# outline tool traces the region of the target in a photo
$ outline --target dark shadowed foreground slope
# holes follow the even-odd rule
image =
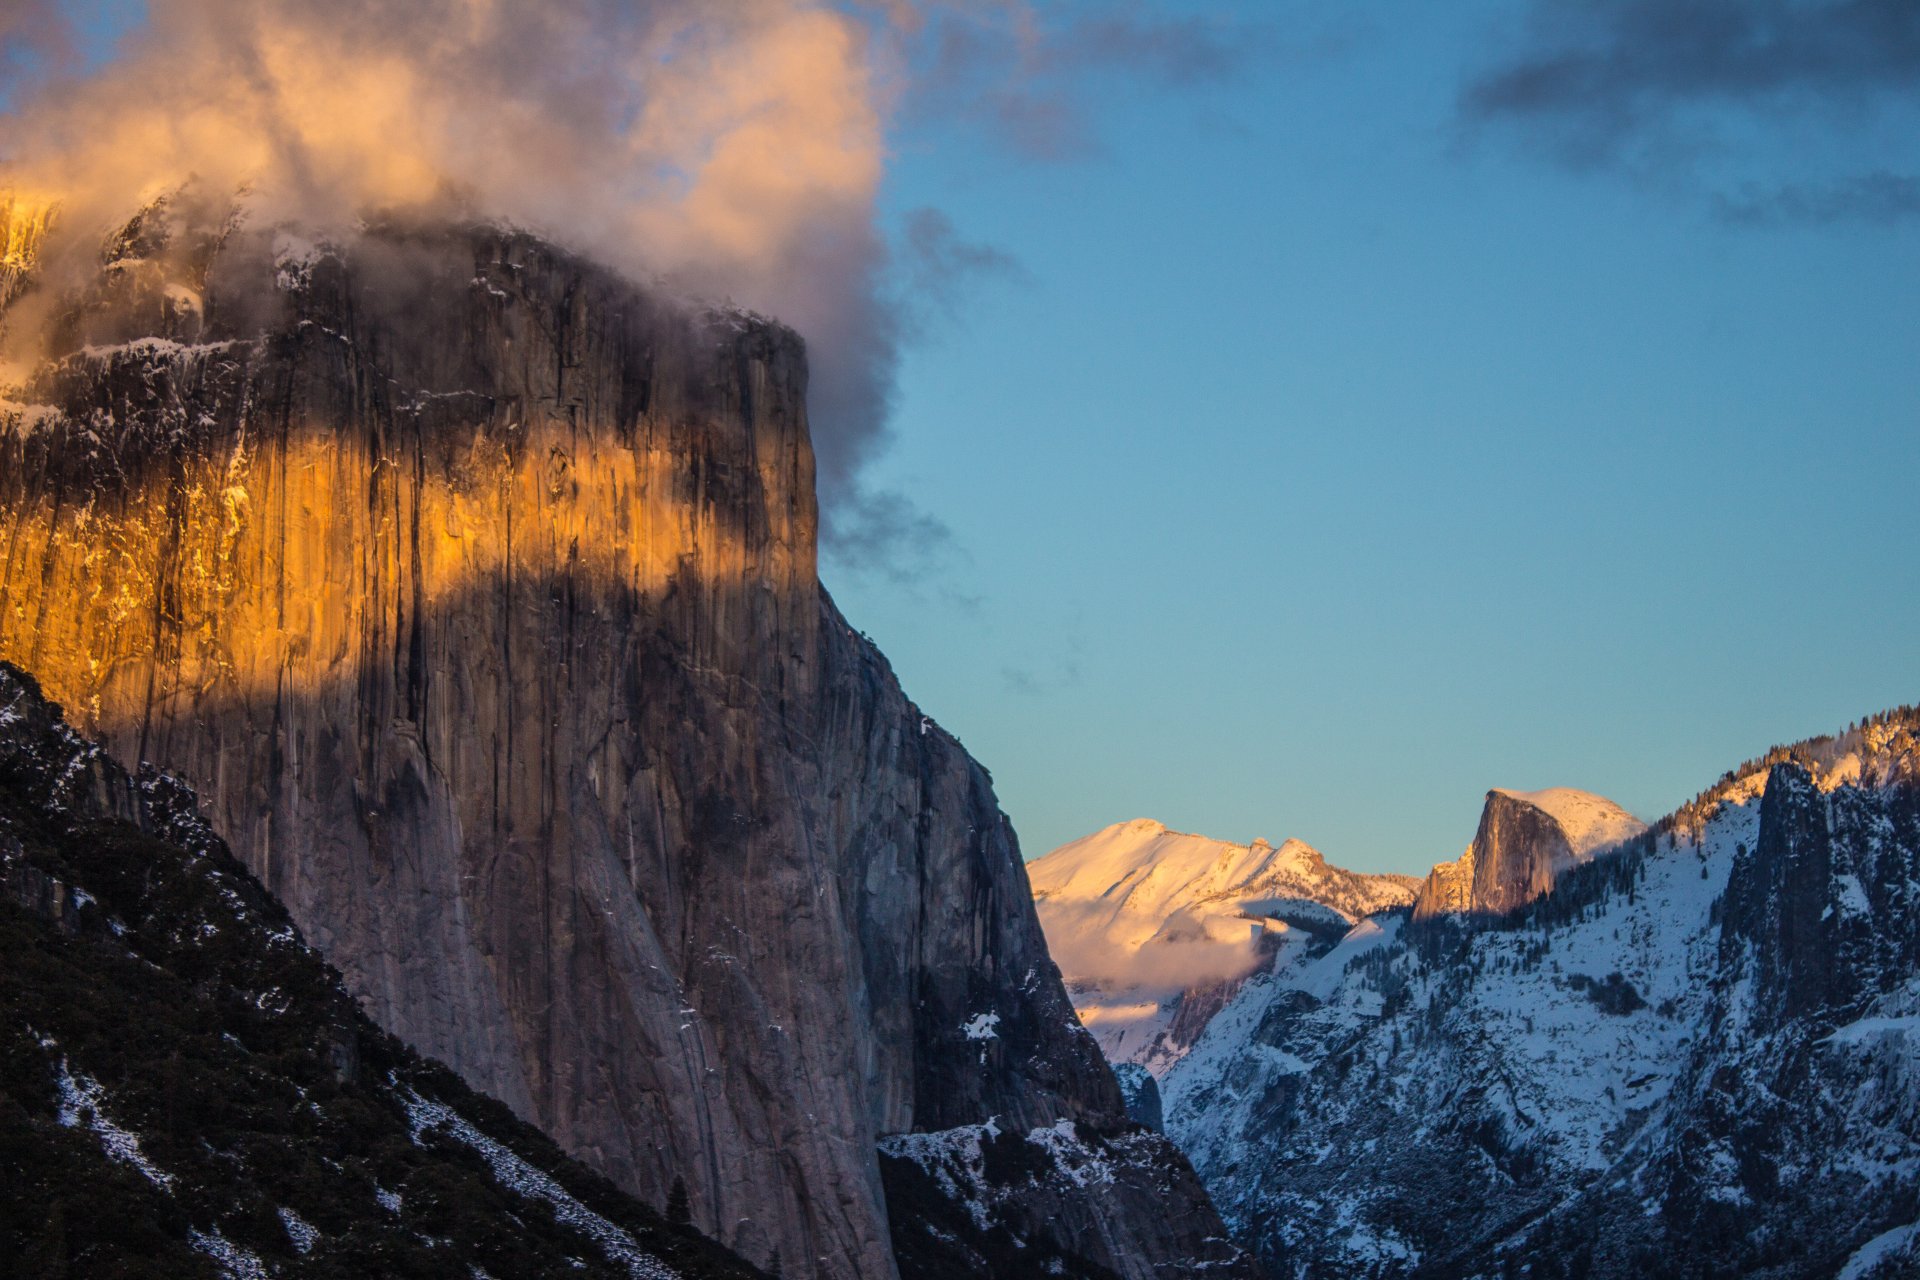
[[[163,775],[132,777],[61,724],[28,678],[0,663],[0,1274],[28,1277],[449,1277],[752,1277],[762,1273],[627,1196],[559,1151],[550,1140],[372,1025],[286,916],[196,814],[192,795]]]

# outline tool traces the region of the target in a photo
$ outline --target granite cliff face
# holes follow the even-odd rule
[[[150,208],[109,245],[101,272],[53,305],[48,353],[0,411],[0,644],[115,753],[164,766],[195,784],[215,823],[382,1024],[509,1104],[623,1187],[658,1205],[683,1178],[695,1224],[757,1263],[778,1256],[788,1274],[875,1277],[896,1271],[878,1140],[991,1122],[1014,1134],[1071,1126],[1091,1144],[1131,1136],[1117,1086],[1072,1014],[1035,922],[1015,842],[979,765],[906,699],[880,656],[841,619],[815,578],[816,518],[801,342],[767,319],[663,301],[528,236],[493,229],[379,225],[335,246],[208,216],[179,200]],[[1151,1134],[1136,1143],[1177,1213],[1114,1184],[1072,1189],[1075,1212],[1031,1241],[1089,1274],[1156,1275],[1235,1258],[1182,1159]]]
[[[1558,876],[1644,830],[1644,825],[1605,798],[1564,787],[1538,792],[1488,791],[1475,837],[1460,859],[1434,867],[1413,905],[1416,920],[1447,913],[1504,914],[1550,892]]]

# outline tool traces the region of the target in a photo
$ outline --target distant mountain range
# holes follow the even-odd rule
[[[1421,882],[1408,876],[1361,875],[1329,865],[1319,852],[1298,840],[1242,845],[1169,830],[1159,823],[1143,819],[1114,825],[1056,850],[1027,866],[1043,930],[1083,1022],[1112,1061],[1144,1065],[1157,1074],[1179,1058],[1244,979],[1282,952],[1328,944],[1367,914],[1412,903]]]
[[[1336,939],[1289,928],[1179,1043],[1162,1029],[1154,1052],[1103,1034],[1103,1046],[1121,1060],[1150,1063],[1167,1131],[1187,1152],[1236,1234],[1279,1276],[1842,1277],[1844,1280],[1920,1275],[1920,710],[1876,715],[1843,733],[1779,748],[1730,772],[1649,829],[1601,797],[1567,790],[1489,793],[1474,841],[1404,901],[1367,917]],[[1035,863],[1034,886],[1074,997],[1103,1026],[1103,993],[1115,988],[1113,968],[1080,975],[1073,965],[1091,919],[1130,884],[1205,881],[1189,858],[1156,872],[1150,839],[1116,862],[1115,891],[1054,868],[1099,863],[1078,843]],[[1194,901],[1252,904],[1231,874],[1191,891],[1161,890],[1170,920],[1185,921]],[[1133,953],[1147,955],[1163,936],[1129,920]],[[1088,838],[1109,849],[1138,823]]]

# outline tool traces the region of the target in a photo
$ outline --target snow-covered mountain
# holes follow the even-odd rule
[[[1416,920],[1452,912],[1502,913],[1548,893],[1559,877],[1644,831],[1646,825],[1606,797],[1566,787],[1530,792],[1497,789],[1488,793],[1476,837],[1458,860],[1434,866],[1413,908]]]
[[[1187,1151],[1235,1232],[1280,1276],[1886,1277],[1920,1273],[1920,710],[1910,708],[1749,762],[1653,828],[1617,844],[1618,816],[1565,795],[1488,797],[1498,823],[1524,806],[1552,817],[1574,856],[1537,899],[1506,911],[1395,912],[1362,921],[1331,949],[1280,950],[1272,967],[1253,976],[1160,1082],[1167,1130]]]
[[[1156,821],[1140,819],[1111,826],[1061,847],[1026,868],[1050,950],[1065,977],[1078,1014],[1114,1063],[1141,1063],[1157,1075],[1177,1060],[1246,976],[1279,956],[1330,943],[1361,917],[1411,902],[1420,882],[1410,877],[1357,874],[1329,865],[1321,854],[1301,841],[1234,843],[1170,830]]]
[[[1500,795],[1535,806],[1552,817],[1565,833],[1576,856],[1584,861],[1606,847],[1619,844],[1645,830],[1646,825],[1611,800],[1590,792],[1561,787],[1528,792],[1498,789]]]

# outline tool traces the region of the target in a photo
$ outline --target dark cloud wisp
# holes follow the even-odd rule
[[[1637,132],[1666,125],[1680,111],[1715,107],[1796,113],[1875,105],[1890,98],[1920,99],[1920,4],[1906,0],[1536,0],[1524,49],[1471,81],[1462,95],[1462,113],[1473,123],[1505,122],[1547,132],[1572,158],[1609,159]]]
[[[1235,80],[1271,57],[1280,44],[1272,24],[1208,14],[1161,15],[1138,3],[1106,6],[1102,13],[1042,22],[1025,6],[946,9],[936,14],[926,33],[926,59],[913,92],[913,110],[925,118],[968,119],[985,126],[999,142],[1017,155],[1046,163],[1083,158],[1101,150],[1086,106],[1086,80],[1090,76],[1111,75],[1186,90]]]
[[[1886,225],[1920,217],[1920,176],[1881,170],[1827,182],[1793,182],[1769,188],[1748,188],[1735,195],[1722,195],[1715,200],[1714,214],[1725,223],[1746,226],[1826,226],[1845,223]]]

